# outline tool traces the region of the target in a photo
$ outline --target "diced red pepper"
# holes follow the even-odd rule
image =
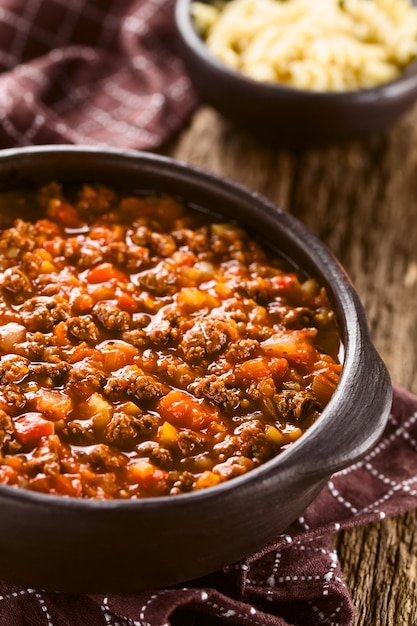
[[[218,420],[218,414],[216,410],[209,407],[202,402],[179,390],[172,390],[159,401],[158,408],[162,418],[175,426],[189,428],[197,430],[206,428],[212,422]]]
[[[278,275],[271,278],[271,283],[273,288],[279,292],[284,292],[289,290],[293,288],[294,286],[299,287],[299,282],[296,274],[281,274],[283,275]]]
[[[38,442],[43,437],[54,434],[55,428],[54,423],[44,418],[41,413],[35,412],[28,412],[16,420],[14,424],[17,438],[21,443],[25,445]]]

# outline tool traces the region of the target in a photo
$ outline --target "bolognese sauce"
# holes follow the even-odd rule
[[[21,217],[0,229],[0,483],[36,491],[82,498],[121,499],[179,494],[212,486],[256,468],[286,449],[318,418],[337,385],[342,366],[338,359],[340,338],[335,317],[325,291],[315,278],[304,276],[276,254],[265,249],[240,226],[191,208],[182,200],[158,194],[130,195],[99,185],[85,185],[71,193],[52,182],[31,195],[16,193],[0,199],[4,219],[17,208]]]

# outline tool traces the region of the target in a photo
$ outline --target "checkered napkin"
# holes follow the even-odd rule
[[[351,626],[353,619],[353,609],[348,591],[343,582],[337,554],[333,547],[332,536],[341,529],[372,522],[413,509],[417,506],[417,398],[396,386],[394,393],[392,412],[386,429],[380,441],[362,461],[334,475],[305,513],[281,536],[258,552],[221,571],[178,588],[150,591],[127,596],[87,596],[50,593],[0,584],[0,626],[199,626],[205,613],[204,624],[208,625],[207,614],[215,617],[212,624],[259,626]]]
[[[31,144],[67,143],[117,146],[123,148],[149,149],[158,146],[181,127],[195,106],[196,99],[181,62],[174,53],[173,0],[2,0],[0,4],[0,147],[20,146]]]

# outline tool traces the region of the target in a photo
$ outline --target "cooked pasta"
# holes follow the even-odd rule
[[[417,55],[417,8],[408,0],[232,0],[218,5],[194,1],[191,6],[193,20],[211,53],[227,65],[256,80],[281,83],[296,88],[319,91],[340,91],[370,88],[394,79]]]

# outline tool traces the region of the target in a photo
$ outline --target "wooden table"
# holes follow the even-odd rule
[[[346,268],[365,306],[374,343],[388,366],[393,381],[417,394],[417,108],[386,135],[333,147],[295,152],[268,148],[227,122],[211,108],[202,107],[194,115],[189,125],[163,152],[240,182],[264,195],[299,218],[328,245]],[[356,610],[355,626],[417,626],[417,512],[412,512],[398,518],[344,532],[335,538],[347,584],[351,592]]]

